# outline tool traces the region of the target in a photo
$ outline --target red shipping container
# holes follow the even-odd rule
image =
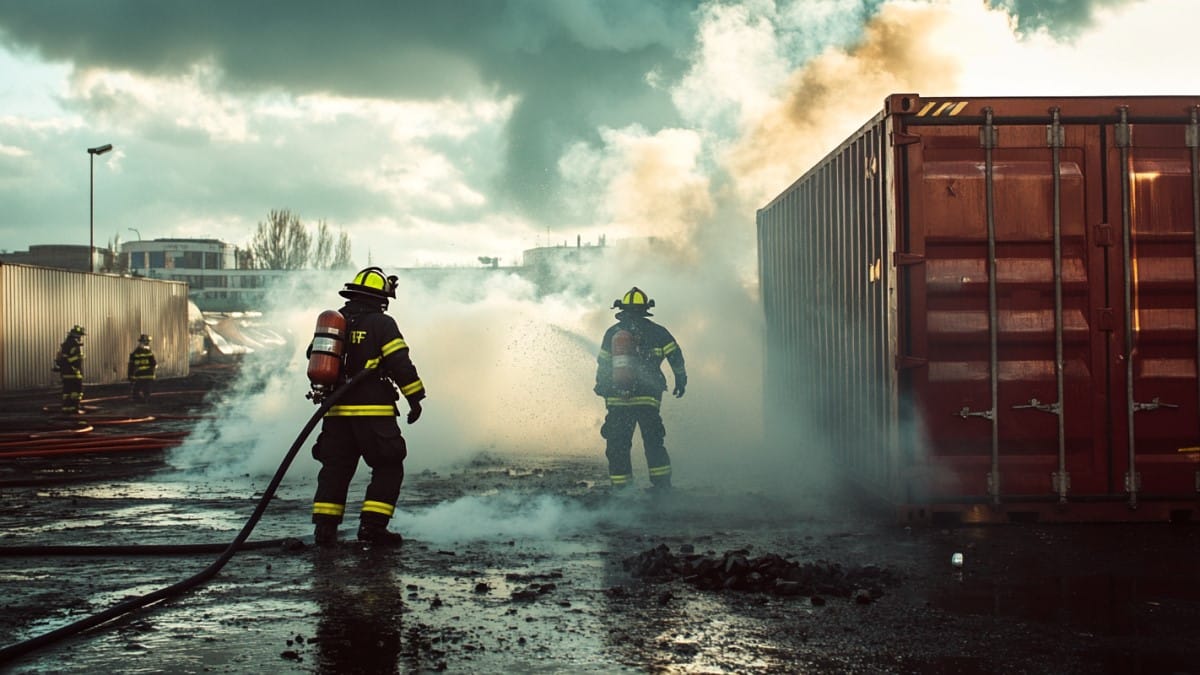
[[[1200,514],[1200,314],[1200,97],[934,98],[898,93],[887,98],[883,110],[757,213],[760,284],[766,321],[766,425],[776,441],[797,448],[824,445],[843,472],[898,508],[902,519],[975,522],[1187,519]]]

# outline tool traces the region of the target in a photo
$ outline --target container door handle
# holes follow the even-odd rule
[[[994,415],[993,410],[973,411],[967,406],[965,406],[955,414],[959,415],[959,416],[964,419],[971,417],[981,417],[989,420],[993,419]]]
[[[1051,404],[1041,403],[1037,398],[1031,398],[1027,404],[1012,405],[1012,409],[1033,409],[1044,412],[1057,415],[1060,413],[1061,406],[1060,403],[1049,403]]]
[[[1134,412],[1147,411],[1152,411],[1161,408],[1178,408],[1179,406],[1175,404],[1161,402],[1159,397],[1154,397],[1150,403],[1134,402],[1133,407]]]

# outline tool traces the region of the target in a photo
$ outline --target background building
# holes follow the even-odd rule
[[[0,252],[0,262],[79,271],[113,271],[114,254],[107,249],[92,247],[90,262],[88,254],[89,247],[82,245],[32,245],[25,251]]]
[[[122,242],[120,254],[129,273],[136,276],[184,282],[189,286],[188,296],[201,310],[211,312],[240,311],[261,307],[269,280],[288,274],[286,270],[247,269],[249,259],[244,250],[216,239],[189,239],[162,238],[158,239]]]

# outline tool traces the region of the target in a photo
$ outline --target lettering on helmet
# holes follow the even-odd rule
[[[360,330],[352,330],[349,331],[351,343],[356,344],[362,343],[366,336],[366,331]]]

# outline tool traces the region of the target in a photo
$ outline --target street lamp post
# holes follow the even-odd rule
[[[94,160],[95,156],[104,154],[114,149],[110,143],[92,148],[88,148],[90,169],[89,188],[89,270],[94,273]]]

